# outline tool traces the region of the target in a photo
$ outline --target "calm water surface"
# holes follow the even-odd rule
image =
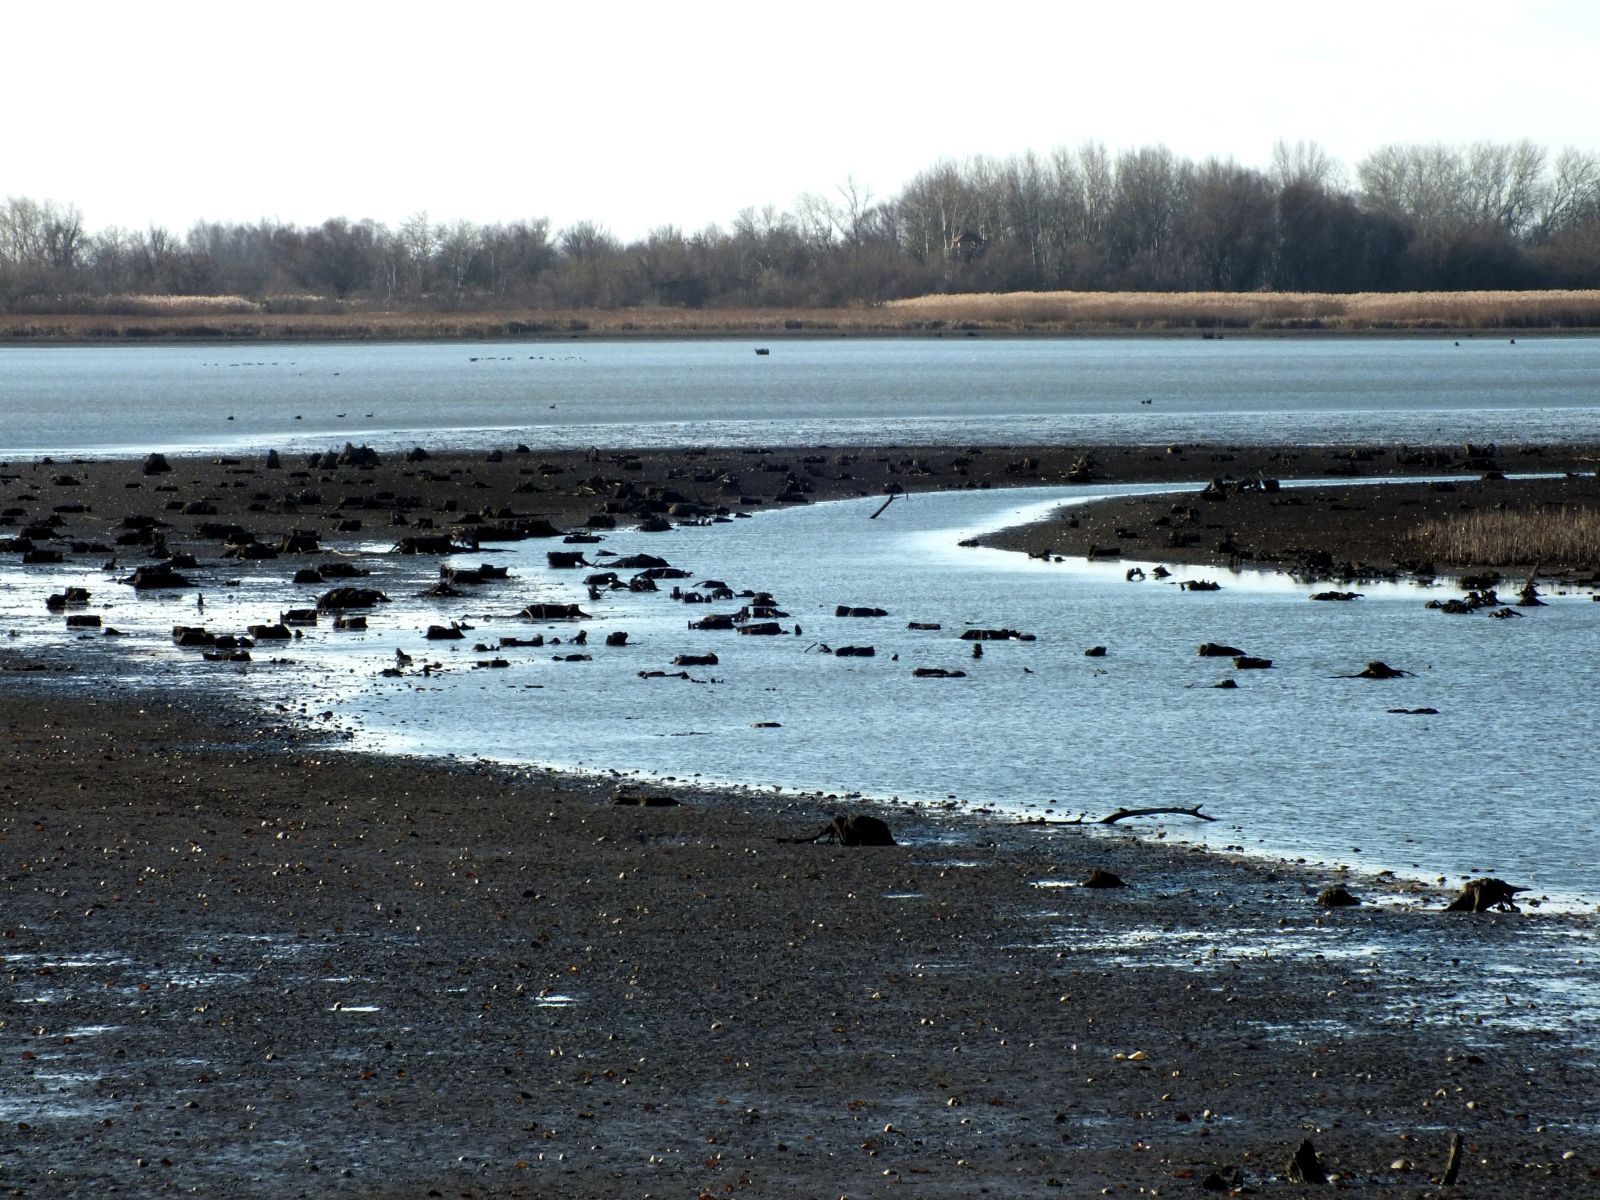
[[[777,341],[760,357],[753,341],[0,347],[0,456],[311,448],[351,440],[379,446],[477,447],[521,441],[545,447],[863,443],[1225,440],[1232,442],[1412,442],[1600,440],[1600,338],[1438,338],[1313,340],[1201,339],[853,339]]]

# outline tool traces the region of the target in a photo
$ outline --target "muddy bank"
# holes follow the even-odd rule
[[[865,850],[774,841],[819,828],[838,798],[673,791],[674,807],[612,804],[628,783],[331,753],[243,713],[199,715],[146,695],[75,696],[41,677],[0,684],[6,761],[0,792],[0,963],[9,991],[2,1045],[5,1181],[21,1195],[228,1193],[247,1196],[878,1195],[904,1183],[921,1195],[1187,1193],[1208,1179],[1276,1193],[1294,1146],[1309,1138],[1339,1182],[1376,1197],[1428,1195],[1456,1131],[1465,1137],[1462,1190],[1476,1196],[1571,1195],[1593,1185],[1599,1163],[1590,1023],[1552,1005],[1533,980],[1485,985],[1485,970],[1512,946],[1550,946],[1550,970],[1575,981],[1595,934],[1593,917],[1442,914],[1445,894],[1245,861],[1089,827],[1021,826],[923,809],[879,809],[901,844]],[[1337,911],[1317,907],[1318,889],[1341,879],[1370,903]],[[1117,873],[1127,889],[1076,888],[1095,866]]]
[[[1159,494],[1065,506],[1046,521],[986,535],[982,544],[1042,556],[1069,556],[1282,570],[1311,579],[1356,579],[1397,575],[1453,575],[1493,568],[1521,578],[1537,571],[1541,578],[1593,579],[1597,562],[1584,553],[1554,554],[1516,543],[1505,552],[1445,557],[1433,529],[1472,515],[1511,515],[1558,522],[1570,514],[1595,512],[1600,500],[1594,453],[1586,448],[1526,449],[1471,457],[1448,451],[1376,452],[1383,465],[1359,457],[1375,453],[1365,449],[1346,451],[1357,458],[1304,462],[1304,453],[1285,451],[1252,456],[1211,450],[1203,458],[1217,470],[1204,484]],[[1383,477],[1399,473],[1442,477],[1430,483],[1386,483]],[[1552,476],[1547,478],[1506,478],[1519,472]]]

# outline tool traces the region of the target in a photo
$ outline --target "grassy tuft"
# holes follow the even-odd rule
[[[1600,510],[1562,506],[1538,511],[1474,512],[1424,523],[1412,536],[1422,556],[1438,564],[1473,566],[1543,565],[1548,567],[1600,565]]]

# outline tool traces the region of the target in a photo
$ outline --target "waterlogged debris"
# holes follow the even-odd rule
[[[531,620],[584,620],[591,619],[590,615],[582,610],[577,603],[529,603],[518,615],[523,618]]]
[[[1488,877],[1470,881],[1464,887],[1460,895],[1447,906],[1445,911],[1479,913],[1495,910],[1511,912],[1520,911],[1514,902],[1514,896],[1529,889],[1525,887],[1511,885],[1497,878]]]
[[[1380,660],[1374,660],[1367,663],[1363,670],[1353,674],[1337,676],[1339,678],[1359,678],[1381,680],[1393,679],[1414,676],[1413,672],[1391,667],[1387,664]]]
[[[624,791],[620,791],[614,794],[611,803],[617,806],[660,808],[681,806],[681,802],[671,795]]]
[[[1311,594],[1310,599],[1314,601],[1343,602],[1349,602],[1363,597],[1364,593],[1332,590]]]
[[[958,669],[930,667],[919,667],[913,669],[913,677],[918,678],[966,678],[966,672]]]
[[[1183,815],[1210,822],[1217,819],[1204,813],[1200,804],[1191,807],[1171,806],[1164,806],[1133,808],[1120,808],[1099,820],[1100,824],[1114,824],[1129,818],[1159,815]]]
[[[1493,587],[1486,584],[1474,589],[1465,577],[1461,583],[1469,589],[1465,597],[1443,601],[1429,600],[1424,607],[1455,615],[1465,615],[1486,608],[1494,609],[1501,606],[1501,602]]]
[[[477,546],[460,543],[450,534],[416,534],[402,537],[394,546],[395,552],[408,555],[448,555],[474,552]]]
[[[1326,1172],[1311,1142],[1307,1139],[1302,1141],[1285,1168],[1285,1176],[1290,1182],[1317,1185],[1325,1185],[1329,1182]]]
[[[1245,651],[1239,648],[1224,644],[1207,642],[1201,644],[1197,651],[1199,657],[1220,657],[1237,658],[1245,655]]]
[[[379,603],[389,603],[389,597],[379,590],[353,586],[342,586],[329,590],[318,597],[317,608],[326,611],[339,611],[351,609],[366,609],[374,607]]]
[[[1086,888],[1123,888],[1128,886],[1121,877],[1110,871],[1097,867],[1092,869],[1082,885]]]
[[[193,581],[165,564],[138,567],[129,575],[118,581],[130,585],[137,590],[156,589],[184,589],[194,586]]]
[[[889,826],[879,818],[864,814],[836,815],[823,828],[813,835],[774,839],[787,844],[834,843],[847,847],[884,846],[896,845]]]
[[[87,588],[70,586],[65,588],[63,592],[49,595],[46,600],[47,610],[53,612],[62,612],[70,606],[80,606],[88,604],[91,597]]]

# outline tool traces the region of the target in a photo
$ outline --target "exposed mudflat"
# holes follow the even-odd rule
[[[1358,571],[1425,568],[1413,535],[1420,522],[1477,508],[1534,508],[1556,504],[1591,505],[1600,500],[1599,451],[1589,447],[1432,447],[1024,446],[821,448],[812,450],[536,451],[509,446],[484,454],[339,455],[257,455],[174,457],[159,464],[113,460],[0,462],[0,554],[19,554],[29,547],[128,567],[172,551],[215,556],[250,539],[270,547],[298,529],[323,540],[448,534],[466,541],[525,536],[545,522],[562,531],[630,526],[642,520],[707,521],[775,506],[889,493],[1036,485],[1136,483],[1225,484],[1223,501],[1187,494],[1114,500],[989,542],[1035,553],[1085,554],[1110,547],[1131,558],[1294,567],[1308,559]],[[1325,481],[1326,486],[1290,492],[1240,488],[1269,478]],[[1444,477],[1448,491],[1426,484],[1378,489],[1355,484],[1402,476]],[[1541,473],[1567,477],[1533,481],[1483,478],[1490,467],[1497,474]]]
[[[0,967],[8,987],[0,1038],[0,1184],[21,1195],[469,1196],[926,1195],[1186,1194],[1204,1185],[1277,1193],[1294,1147],[1309,1138],[1338,1183],[1366,1195],[1575,1196],[1600,1181],[1593,1009],[1596,917],[1554,913],[1443,914],[1444,894],[1374,879],[1345,879],[1138,838],[1135,826],[1028,825],[942,809],[882,809],[901,845],[876,849],[781,843],[859,802],[758,790],[672,793],[676,807],[613,805],[638,783],[336,752],[225,703],[73,689],[68,652],[33,658],[22,645],[0,656],[5,770],[0,786]],[[13,464],[0,472],[11,521],[65,554],[148,562],[153,543],[115,543],[128,514],[160,517],[167,547],[215,559],[221,544],[200,522],[239,522],[264,540],[309,527],[333,545],[345,520],[404,532],[541,515],[563,527],[657,503],[736,508],[884,489],[1060,481],[1083,451],[816,451],[814,455],[518,456],[494,463],[456,459],[355,467],[174,460],[171,473],[144,476],[138,463]],[[1095,479],[1191,479],[1289,470],[1219,450],[1095,450]],[[1456,1190],[1433,1186],[1457,1131],[1467,1146]],[[1499,972],[1505,953],[1532,947],[1548,968],[1536,977]],[[1368,902],[1354,909],[1319,909],[1318,890],[1341,880]],[[1531,469],[1586,469],[1577,451],[1549,451]],[[1126,879],[1125,890],[1075,887],[1097,866]],[[1340,528],[1371,520],[1372,507],[1340,510]],[[1360,469],[1414,473],[1387,456]],[[1109,812],[1121,799],[1084,797],[1083,808]]]
[[[268,1196],[879,1194],[899,1182],[931,1196],[1190,1189],[1212,1172],[1269,1191],[1302,1137],[1363,1195],[1420,1195],[1459,1130],[1469,1145],[1462,1195],[1576,1195],[1600,1169],[1591,1029],[1480,973],[1478,962],[1506,939],[1549,939],[1552,973],[1594,949],[1592,917],[1442,914],[1442,898],[1350,881],[1375,906],[1324,911],[1313,900],[1328,879],[1082,827],[1021,826],[921,811],[886,811],[902,845],[874,850],[774,841],[820,827],[832,805],[820,797],[677,793],[679,807],[617,807],[611,784],[319,751],[148,701],[30,696],[13,684],[4,691],[3,898],[5,1181],[23,1195],[186,1192]],[[1076,888],[1094,866],[1117,872],[1128,889]]]

